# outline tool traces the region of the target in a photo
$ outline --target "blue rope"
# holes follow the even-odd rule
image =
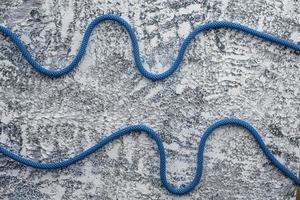
[[[205,144],[208,138],[213,131],[221,126],[232,125],[240,126],[246,129],[253,136],[267,158],[285,175],[293,181],[296,185],[300,186],[300,179],[284,165],[277,160],[265,144],[257,131],[248,122],[235,118],[226,118],[216,122],[207,128],[202,137],[199,144],[196,174],[191,183],[181,188],[176,188],[169,183],[166,176],[166,159],[165,150],[160,136],[152,129],[144,125],[132,125],[114,132],[110,135],[101,140],[93,146],[79,154],[71,158],[62,161],[49,163],[43,163],[31,160],[18,155],[5,148],[0,146],[0,152],[14,160],[28,166],[39,169],[57,169],[66,167],[80,161],[101,148],[110,142],[132,132],[144,132],[154,139],[158,147],[160,158],[160,175],[162,183],[169,192],[180,195],[191,192],[197,185],[201,179],[203,170],[203,163]],[[194,38],[200,33],[206,30],[214,28],[229,28],[239,30],[252,35],[259,37],[268,41],[288,47],[300,52],[300,46],[290,41],[267,34],[236,23],[225,21],[210,22],[198,27],[190,33],[184,41],[179,51],[176,59],[169,69],[161,73],[153,73],[146,70],[142,63],[137,39],[133,29],[125,20],[118,16],[110,15],[103,15],[93,20],[86,29],[84,36],[77,54],[69,65],[59,70],[55,70],[47,69],[37,62],[34,59],[17,35],[5,27],[0,26],[0,32],[9,37],[15,44],[21,52],[24,57],[32,66],[37,71],[45,75],[53,77],[58,77],[67,74],[76,67],[84,55],[91,34],[96,25],[102,22],[109,20],[115,21],[120,25],[126,29],[129,34],[131,41],[135,63],[142,75],[149,79],[154,81],[166,78],[175,72],[183,60],[186,49]]]

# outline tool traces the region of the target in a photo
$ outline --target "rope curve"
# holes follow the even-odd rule
[[[293,181],[296,185],[300,186],[300,179],[294,174],[288,168],[278,161],[275,157],[267,147],[263,141],[261,137],[254,127],[245,121],[235,118],[225,118],[216,122],[207,128],[202,137],[199,143],[197,158],[198,158],[196,168],[196,174],[192,182],[186,186],[182,188],[175,188],[167,181],[166,162],[165,149],[162,140],[159,135],[151,128],[141,124],[129,126],[118,130],[101,140],[93,146],[73,157],[62,161],[49,163],[43,163],[30,160],[16,154],[0,146],[0,153],[1,153],[16,161],[28,166],[39,169],[49,169],[47,170],[55,169],[64,168],[77,162],[85,158],[96,151],[100,149],[104,146],[110,142],[123,136],[129,134],[133,132],[143,132],[150,136],[157,144],[160,157],[160,175],[162,183],[168,191],[174,194],[180,195],[185,194],[190,192],[197,186],[201,179],[203,170],[203,162],[205,146],[208,137],[212,134],[214,130],[222,126],[229,125],[235,125],[240,126],[248,130],[248,132],[252,135],[267,158],[285,175]]]
[[[203,163],[205,144],[209,136],[216,129],[222,126],[231,125],[241,126],[246,129],[254,138],[265,155],[271,162],[276,167],[286,176],[293,181],[296,185],[300,186],[300,179],[290,170],[284,165],[278,161],[265,144],[256,129],[247,122],[236,118],[225,118],[214,123],[206,129],[199,143],[197,158],[196,174],[191,183],[181,188],[177,188],[171,185],[167,180],[166,167],[166,158],[165,151],[162,140],[159,135],[153,129],[141,124],[129,126],[118,130],[101,140],[93,146],[73,157],[62,161],[47,163],[43,163],[22,157],[5,148],[0,146],[0,153],[10,158],[27,166],[39,169],[54,169],[63,168],[73,164],[85,158],[110,142],[123,136],[135,132],[143,132],[150,136],[157,143],[160,159],[160,175],[162,183],[169,192],[179,195],[185,194],[190,192],[197,186],[201,179],[203,170]],[[132,50],[136,66],[142,75],[149,79],[154,81],[161,80],[170,76],[178,69],[183,60],[186,49],[194,38],[200,33],[206,30],[214,28],[229,28],[238,30],[261,38],[274,43],[288,47],[300,52],[300,45],[294,43],[290,41],[270,35],[266,33],[257,31],[246,26],[227,21],[222,21],[210,22],[198,27],[191,32],[182,43],[175,61],[167,70],[161,73],[153,73],[145,69],[142,63],[137,39],[133,29],[125,20],[118,16],[112,15],[104,15],[96,18],[90,23],[85,32],[80,46],[78,52],[69,65],[59,70],[52,70],[44,67],[34,59],[17,35],[6,27],[0,25],[0,32],[12,40],[25,58],[32,66],[37,71],[47,76],[56,77],[62,76],[70,72],[77,66],[84,55],[88,44],[89,39],[94,28],[100,23],[109,20],[115,21],[124,28],[125,28],[129,35],[131,40]]]
[[[127,31],[129,35],[131,40],[132,50],[136,66],[142,75],[151,80],[155,81],[164,79],[168,77],[174,73],[178,68],[182,62],[187,48],[194,38],[200,33],[204,31],[209,29],[224,28],[228,28],[235,29],[280,45],[288,47],[297,51],[300,51],[300,45],[299,45],[288,40],[273,36],[263,32],[260,32],[246,26],[236,23],[227,21],[223,21],[209,22],[203,25],[199,26],[190,33],[183,42],[180,48],[174,63],[165,71],[161,73],[153,73],[149,71],[143,66],[142,62],[137,38],[133,29],[125,20],[118,16],[114,15],[104,15],[96,18],[89,24],[85,32],[78,51],[76,55],[73,59],[70,64],[63,68],[58,70],[52,70],[46,68],[36,61],[15,33],[3,26],[0,26],[0,32],[9,37],[13,41],[24,57],[32,66],[35,70],[45,75],[52,77],[58,77],[67,74],[75,68],[79,63],[83,57],[85,53],[88,43],[90,37],[92,32],[97,25],[103,22],[108,20],[117,22],[121,26]]]

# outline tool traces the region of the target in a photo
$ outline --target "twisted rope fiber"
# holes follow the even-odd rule
[[[254,138],[265,155],[271,162],[276,167],[286,176],[292,180],[296,185],[300,186],[300,179],[290,170],[284,165],[278,161],[265,144],[256,129],[247,122],[236,118],[224,118],[214,123],[206,129],[199,143],[197,158],[196,174],[191,183],[183,187],[179,188],[174,187],[168,182],[166,172],[166,158],[165,151],[162,140],[159,135],[153,129],[141,124],[129,126],[118,130],[101,140],[93,146],[73,157],[62,161],[47,163],[43,163],[22,157],[5,148],[0,146],[0,152],[10,158],[27,166],[39,169],[47,169],[47,170],[63,168],[73,164],[85,158],[110,142],[123,136],[135,132],[143,132],[150,136],[157,144],[160,158],[160,175],[162,183],[169,192],[180,195],[191,192],[197,185],[201,179],[203,171],[203,163],[205,144],[208,138],[214,130],[222,126],[231,125],[239,126],[245,128]],[[227,21],[222,21],[210,22],[200,26],[193,30],[182,43],[175,61],[167,70],[161,73],[153,73],[146,70],[142,63],[137,39],[133,29],[125,20],[118,16],[112,15],[104,15],[96,18],[90,23],[85,32],[78,52],[69,65],[59,70],[52,70],[44,67],[34,59],[17,35],[6,27],[0,25],[0,32],[9,37],[13,41],[24,57],[32,66],[35,70],[45,75],[52,77],[58,77],[67,74],[77,66],[84,55],[88,44],[89,39],[94,28],[100,23],[109,20],[114,21],[126,29],[130,36],[133,54],[136,66],[142,75],[149,79],[154,81],[161,80],[168,77],[174,73],[182,62],[187,48],[193,39],[200,33],[208,29],[221,28],[229,28],[238,30],[266,40],[295,50],[300,52],[300,46],[290,41],[270,35],[266,33],[257,31],[246,26]]]

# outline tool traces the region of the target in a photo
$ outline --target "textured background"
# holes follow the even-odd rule
[[[85,56],[77,69],[65,77],[53,79],[34,72],[10,40],[0,35],[0,144],[23,156],[44,162],[55,161],[77,154],[118,128],[134,123],[145,123],[159,132],[164,140],[167,154],[169,180],[177,186],[189,183],[194,176],[198,142],[205,128],[214,121],[227,116],[233,116],[245,119],[253,124],[261,133],[265,141],[277,158],[295,172],[299,170],[300,156],[300,86],[299,53],[232,30],[221,29],[208,31],[198,36],[189,48],[180,70],[164,81],[152,82],[141,76],[134,66],[128,34],[115,23],[108,22],[99,26],[94,31]],[[41,171],[23,167],[0,154],[0,199],[236,199],[295,199],[295,187],[292,182],[281,174],[264,156],[253,139],[245,130],[235,127],[225,127],[217,130],[207,143],[204,177],[193,193],[180,197],[173,196],[163,188],[160,181],[157,148],[151,139],[138,133],[116,140],[82,162],[62,170]],[[9,27],[18,34],[38,61],[52,68],[58,68],[69,63],[76,53],[86,27],[97,14],[112,13],[123,16],[134,27],[139,39],[143,60],[148,69],[154,72],[162,72],[171,64],[183,40],[194,27],[209,21],[226,19],[245,24],[262,31],[300,42],[300,8],[298,0],[223,1],[191,0],[131,0],[127,1],[107,0],[89,1],[43,0],[37,1],[23,0],[0,0],[0,24]]]

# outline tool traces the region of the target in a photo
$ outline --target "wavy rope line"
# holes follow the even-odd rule
[[[248,122],[235,118],[225,118],[214,123],[206,129],[199,143],[197,158],[196,174],[191,183],[183,187],[179,188],[174,187],[168,182],[166,172],[166,158],[165,151],[162,140],[159,135],[152,129],[142,124],[136,125],[132,125],[114,132],[83,152],[71,158],[62,161],[47,163],[43,163],[22,157],[5,148],[0,146],[0,152],[10,158],[27,166],[39,169],[54,169],[63,168],[73,164],[85,158],[110,142],[125,135],[135,132],[143,132],[149,135],[157,143],[160,159],[160,175],[162,183],[169,192],[180,195],[188,193],[192,191],[197,186],[201,179],[203,171],[203,163],[205,144],[209,136],[216,129],[222,126],[231,125],[241,126],[246,129],[254,138],[265,155],[271,162],[275,166],[286,176],[293,181],[296,185],[300,186],[300,179],[290,170],[286,166],[279,162],[267,147],[258,132]],[[167,70],[161,73],[153,73],[145,69],[142,63],[137,39],[133,29],[125,20],[118,16],[112,15],[104,15],[96,18],[90,23],[85,32],[79,49],[76,55],[70,64],[63,68],[58,70],[52,70],[44,67],[34,59],[17,35],[6,27],[0,26],[0,32],[7,36],[13,41],[24,57],[32,66],[35,70],[45,75],[53,77],[58,77],[67,74],[77,66],[84,55],[88,44],[88,41],[94,28],[100,23],[109,20],[114,21],[126,29],[129,34],[131,41],[133,54],[136,66],[142,75],[149,79],[154,81],[166,78],[174,73],[182,62],[187,48],[193,39],[200,33],[206,30],[216,28],[229,28],[238,30],[261,38],[274,43],[288,47],[300,52],[300,46],[290,41],[270,35],[266,33],[257,31],[246,26],[227,21],[210,22],[198,27],[191,32],[183,42],[178,53],[176,60]]]

